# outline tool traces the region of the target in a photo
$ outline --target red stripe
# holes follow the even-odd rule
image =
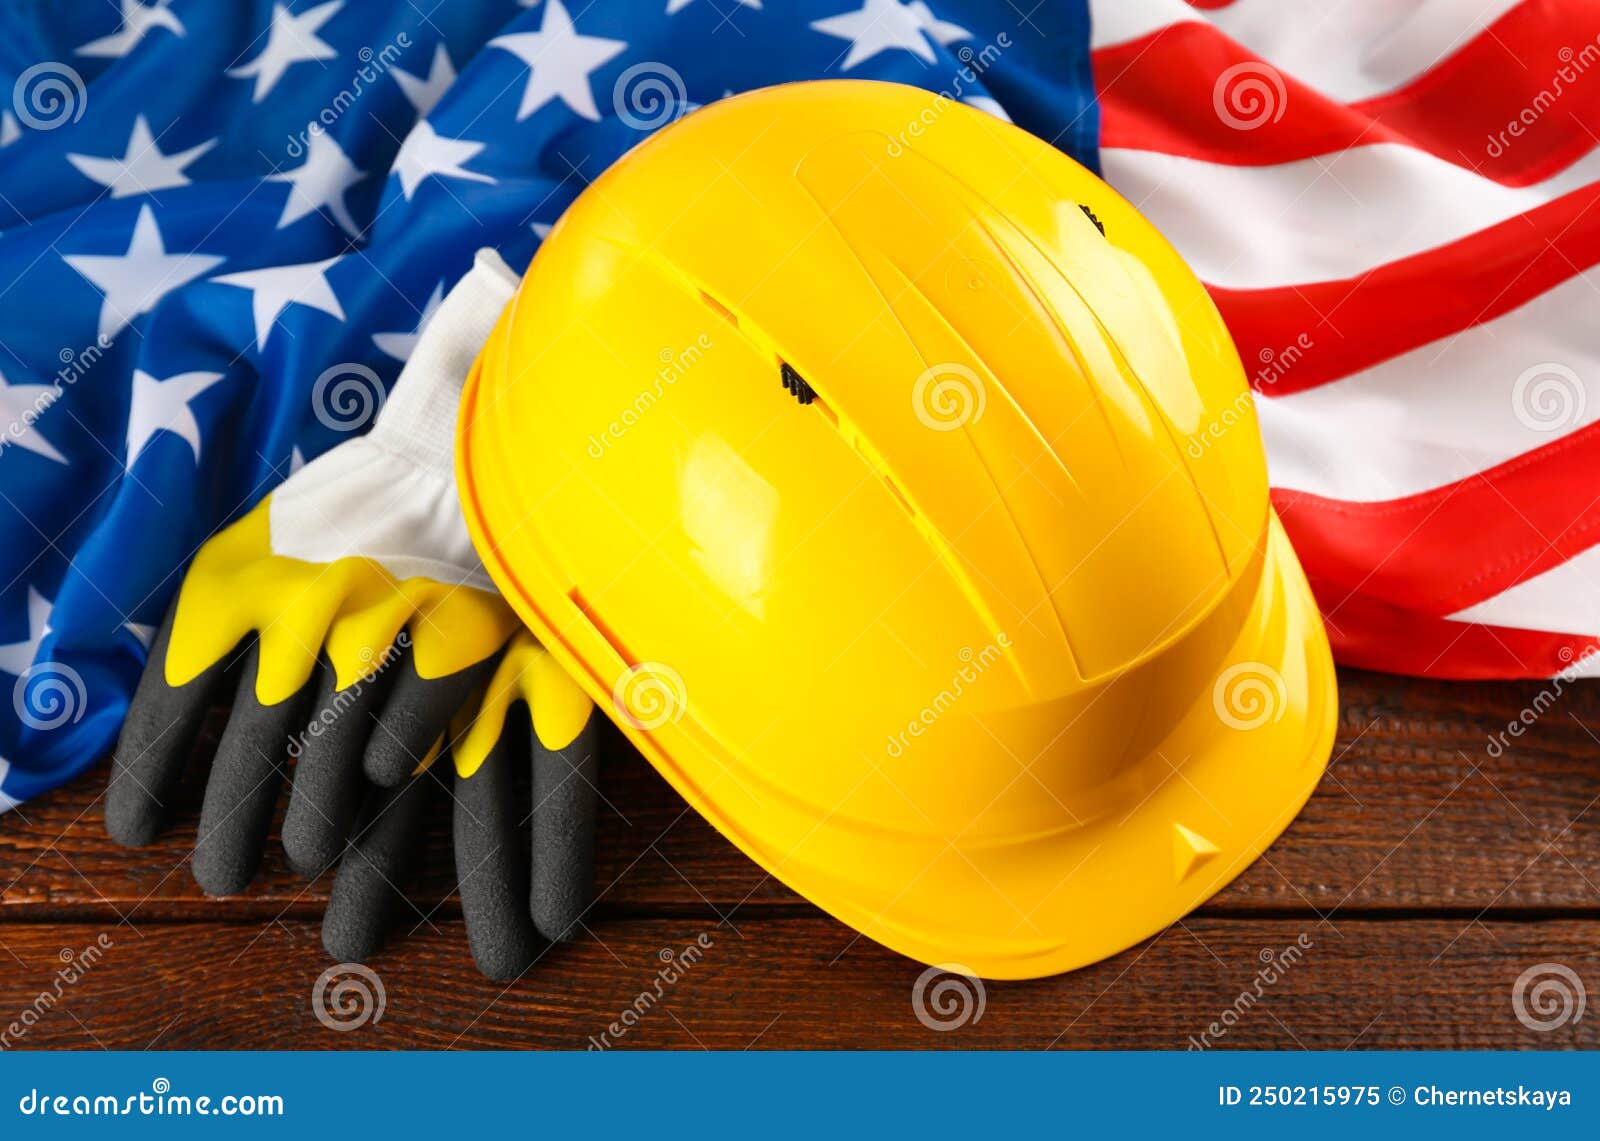
[[[1567,670],[1583,658],[1600,651],[1600,638],[1455,622],[1398,608],[1363,595],[1348,595],[1313,581],[1313,590],[1322,608],[1336,658],[1346,665],[1412,675],[1459,679],[1550,678]]]
[[[1507,185],[1521,186],[1544,180],[1592,150],[1600,133],[1600,26],[1579,27],[1578,5],[1535,0],[1512,10],[1456,52],[1405,87],[1373,99],[1346,106],[1275,70],[1210,24],[1189,22],[1172,25],[1140,40],[1097,50],[1092,57],[1102,105],[1102,145],[1167,153],[1234,165],[1268,165],[1316,157],[1357,145],[1389,142],[1409,145]],[[1259,90],[1268,103],[1232,106],[1236,118],[1255,124],[1246,130],[1227,121],[1216,101],[1228,91],[1240,94],[1237,81],[1218,92],[1222,74],[1243,64],[1247,75],[1277,76],[1284,93]]]
[[[1209,288],[1246,362],[1277,359],[1289,346],[1309,344],[1292,364],[1271,380],[1270,390],[1278,395],[1298,392],[1367,369],[1396,356],[1503,315],[1600,262],[1600,182],[1451,244],[1379,267],[1361,278],[1262,290]]]
[[[1600,6],[1592,0],[1529,0],[1510,10],[1466,45],[1404,88],[1355,106],[1407,138],[1434,140],[1434,153],[1450,159],[1446,146],[1459,147],[1460,163],[1509,185],[1526,185],[1544,180],[1570,165],[1594,146],[1600,129]],[[1511,123],[1518,122],[1521,134],[1511,135]]]
[[[1101,147],[1153,151],[1232,165],[1269,165],[1342,150],[1359,142],[1396,141],[1394,132],[1374,128],[1371,119],[1322,96],[1289,75],[1263,65],[1248,74],[1281,78],[1283,96],[1265,87],[1257,91],[1264,103],[1245,104],[1243,89],[1233,84],[1226,89],[1242,102],[1217,104],[1219,78],[1231,67],[1259,62],[1258,58],[1208,24],[1188,22],[1169,26],[1145,38],[1095,50],[1092,60],[1101,106]],[[1222,117],[1225,109],[1241,120],[1260,124],[1243,130]]]
[[[1216,81],[1227,69],[1259,60],[1211,26],[1181,25],[1094,54],[1102,102],[1103,146],[1150,150],[1245,166],[1282,163],[1381,141],[1410,145],[1510,186],[1540,182],[1590,151],[1600,133],[1600,60],[1591,49],[1597,28],[1574,27],[1592,5],[1529,0],[1403,89],[1360,103],[1343,105],[1283,75],[1282,117],[1245,131],[1225,122],[1213,101]],[[1457,623],[1445,617],[1562,563],[1600,540],[1599,425],[1445,488],[1384,504],[1346,503],[1278,488],[1272,494],[1326,613],[1337,657],[1348,664],[1415,674],[1464,678],[1551,677],[1600,647],[1600,638]],[[1600,262],[1599,185],[1585,188],[1481,233],[1347,281],[1250,291],[1211,290],[1247,361],[1282,358],[1287,347],[1312,343],[1269,388],[1274,394],[1298,391],[1348,375],[1506,313]],[[1515,138],[1506,127],[1528,114]],[[1194,7],[1210,7],[1224,0],[1190,0]]]
[[[1481,473],[1427,493],[1376,503],[1347,502],[1282,488],[1273,489],[1273,500],[1307,572],[1330,586],[1377,599],[1402,608],[1443,616],[1479,603],[1592,547],[1600,536],[1600,424],[1595,424]]]

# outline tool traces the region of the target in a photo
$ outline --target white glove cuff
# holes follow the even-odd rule
[[[473,269],[453,288],[424,332],[370,433],[331,449],[292,475],[270,498],[269,513],[272,551],[315,564],[354,557],[375,560],[399,580],[419,577],[491,591],[495,588],[482,567],[468,535],[454,477],[454,435],[461,390],[473,362],[519,281],[493,250],[479,251]]]
[[[493,249],[478,250],[471,270],[453,287],[426,328],[369,433],[370,438],[430,470],[453,473],[455,430],[462,387],[473,363],[519,283],[519,278]]]

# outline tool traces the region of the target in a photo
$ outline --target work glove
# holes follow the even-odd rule
[[[597,756],[593,703],[525,629],[513,635],[485,688],[456,715],[450,732],[452,765],[441,765],[436,747],[422,761],[422,770],[391,787],[373,787],[336,875],[323,926],[324,948],[340,961],[359,961],[374,955],[407,913],[404,886],[413,874],[430,814],[450,799],[457,882],[472,952],[481,971],[490,978],[510,981],[532,966],[543,943],[575,937],[592,896]]]
[[[293,763],[282,841],[292,868],[311,877],[340,862],[324,924],[324,945],[339,959],[360,959],[377,950],[400,911],[401,885],[416,856],[430,803],[451,792],[458,880],[472,948],[484,973],[512,977],[531,963],[539,940],[569,937],[589,900],[595,799],[593,705],[519,623],[482,568],[467,533],[454,482],[454,429],[462,381],[518,280],[498,256],[486,250],[439,308],[367,435],[340,445],[296,472],[256,508],[201,547],[155,640],[116,749],[105,808],[106,829],[125,846],[143,845],[159,833],[208,708],[236,677],[233,706],[208,775],[193,861],[195,879],[211,896],[240,893],[259,869],[275,805]],[[531,769],[532,811],[519,807],[517,769]],[[454,774],[436,772],[435,760],[453,739]],[[531,814],[531,854],[518,831]]]

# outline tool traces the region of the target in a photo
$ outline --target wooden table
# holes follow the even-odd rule
[[[431,836],[408,935],[370,963],[385,991],[382,1017],[350,1031],[328,1029],[313,1015],[312,988],[329,965],[317,935],[329,879],[306,886],[275,858],[247,896],[215,901],[200,896],[185,861],[196,809],[159,846],[128,854],[102,835],[99,774],[0,819],[0,1034],[27,1009],[37,1012],[7,1044],[18,1047],[237,1048],[655,1047],[660,1048],[1184,1048],[1194,1041],[1223,1048],[1600,1047],[1600,857],[1600,684],[1446,684],[1343,671],[1341,724],[1332,765],[1302,815],[1258,863],[1197,913],[1113,959],[1060,978],[985,986],[981,1016],[931,1030],[912,1007],[921,967],[853,935],[761,872],[695,816],[632,750],[614,741],[606,760],[599,879],[605,890],[586,939],[549,950],[534,971],[508,987],[475,974],[450,886],[451,860],[442,834]],[[1590,988],[1587,1016],[1540,1005],[1538,979],[1577,997],[1571,979]],[[1489,742],[1525,714],[1530,725],[1504,749]],[[1298,943],[1301,951],[1275,972],[1262,964]],[[1513,990],[1527,971],[1529,979],[1520,1019]]]

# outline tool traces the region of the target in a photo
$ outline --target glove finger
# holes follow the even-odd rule
[[[259,868],[274,807],[282,787],[291,737],[300,723],[307,688],[274,705],[263,705],[257,700],[255,684],[261,648],[253,644],[246,659],[230,716],[221,738],[206,787],[192,865],[195,878],[207,895],[230,895],[244,890]]]
[[[394,789],[374,789],[368,797],[359,833],[350,843],[339,866],[322,926],[323,945],[329,954],[341,961],[362,961],[381,949],[405,900],[403,888],[415,862],[427,810],[436,781],[427,773]]]
[[[165,676],[165,663],[177,609],[175,600],[159,628],[115,748],[104,812],[107,833],[123,846],[136,847],[151,842],[167,822],[170,804],[203,725],[207,709],[227,666],[221,661],[183,686],[169,686]]]
[[[598,759],[598,717],[592,710],[584,727],[566,748],[549,750],[533,735],[532,885],[531,912],[538,932],[555,942],[576,937],[581,919],[593,900],[593,881]]]
[[[365,787],[360,759],[387,688],[387,669],[339,690],[333,665],[325,660],[318,668],[315,703],[310,712],[306,728],[290,748],[296,760],[282,834],[283,844],[290,866],[301,875],[314,878],[338,861],[352,832]]]
[[[405,656],[390,669],[395,675],[367,745],[363,766],[369,780],[383,788],[399,786],[428,759],[447,732],[452,719],[470,694],[486,680],[495,663],[495,655],[461,671],[433,679],[419,677],[412,655]]]
[[[509,981],[523,974],[533,963],[540,943],[525,902],[529,888],[527,857],[521,835],[515,783],[516,770],[528,759],[527,725],[511,719],[483,763],[471,777],[456,779],[453,818],[454,846],[459,891],[472,953],[480,971],[492,980]]]

